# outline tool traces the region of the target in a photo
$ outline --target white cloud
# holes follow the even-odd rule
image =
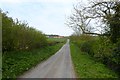
[[[22,0],[0,0],[1,3],[18,3],[22,2]]]
[[[69,3],[77,1],[75,0],[0,0],[1,3],[18,3],[31,2],[41,2],[54,3]]]
[[[0,0],[0,4],[2,4],[2,6],[0,6],[3,10],[3,11],[7,11],[9,12],[9,16],[15,19],[15,18],[19,18],[17,19],[24,21],[22,20],[26,20],[30,26],[31,26],[42,31],[43,33],[50,34],[67,35],[67,36],[71,34],[72,34],[72,30],[66,27],[65,28],[64,22],[65,24],[65,17],[70,15],[71,11],[71,10],[73,7],[73,1],[75,0],[33,0],[35,1],[31,0]]]

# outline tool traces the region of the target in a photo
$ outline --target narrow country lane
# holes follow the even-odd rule
[[[69,38],[64,46],[63,44],[63,46],[56,54],[52,56],[47,60],[42,63],[39,64],[35,67],[28,71],[23,74],[24,75],[19,76],[19,78],[75,78],[75,73],[73,67],[70,53],[69,40]]]

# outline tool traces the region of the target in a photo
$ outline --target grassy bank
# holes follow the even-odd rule
[[[116,74],[112,71],[107,68],[104,64],[97,62],[96,62],[91,58],[93,57],[91,57],[87,54],[85,54],[82,52],[80,50],[76,45],[71,43],[70,47],[71,49],[71,54],[75,69],[76,72],[78,77],[83,78],[117,78],[118,77],[117,74]]]
[[[3,73],[2,77],[5,78],[16,78],[16,76],[21,75],[21,74],[37,64],[43,61],[44,60],[45,60],[55,53],[60,49],[63,44],[64,43],[59,43],[57,44],[52,46],[48,46],[44,48],[40,49],[38,49],[30,51],[26,51],[12,52],[8,52],[3,54],[2,59]]]

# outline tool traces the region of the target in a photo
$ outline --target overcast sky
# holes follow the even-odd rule
[[[22,21],[26,20],[28,24],[33,27],[41,31],[46,34],[55,34],[63,36],[68,36],[72,34],[73,33],[72,29],[71,29],[64,24],[66,22],[66,18],[70,15],[73,8],[73,4],[77,3],[80,0],[0,0],[0,7],[3,11],[3,12],[7,11],[9,12],[8,16],[12,17],[13,19],[17,18]]]

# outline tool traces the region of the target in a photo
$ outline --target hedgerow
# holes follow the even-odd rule
[[[109,38],[101,36],[100,37],[98,36],[80,35],[82,36],[72,36],[70,37],[71,41],[77,45],[80,49],[81,51],[86,53],[87,54],[88,54],[94,58],[92,59],[96,59],[95,60],[103,63],[111,69],[115,71],[119,74],[120,74],[120,65],[119,67],[120,63],[120,42],[119,38],[117,43],[112,43]]]
[[[1,10],[2,18],[2,48],[3,52],[7,51],[11,51],[26,50],[30,50],[38,48],[43,47],[46,45],[47,45],[47,39],[43,33],[42,32],[35,29],[31,27],[25,22],[18,21],[18,19],[14,20],[10,17],[9,18],[5,12],[4,14]]]

